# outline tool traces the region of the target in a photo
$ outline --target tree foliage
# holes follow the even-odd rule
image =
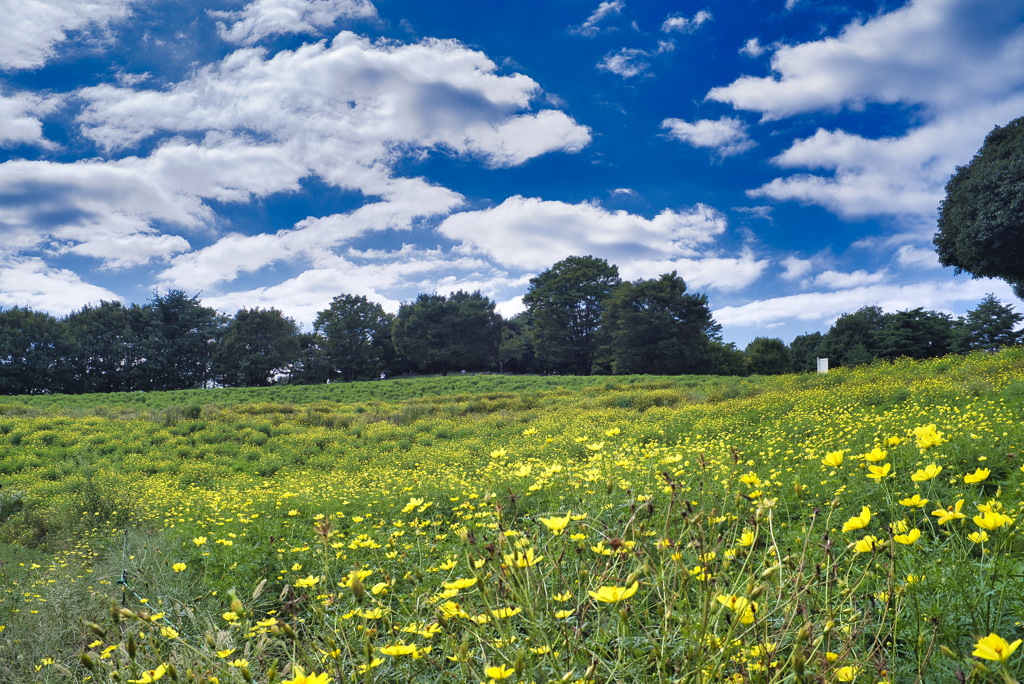
[[[958,167],[946,186],[946,195],[939,208],[938,229],[933,241],[941,264],[955,267],[957,273],[965,271],[976,277],[1000,278],[1011,284],[1018,296],[1024,297],[1024,215],[1024,116],[990,132],[979,151],[967,165]]]
[[[181,290],[172,289],[163,294],[155,293],[149,304],[144,308],[145,334],[141,343],[142,357],[146,359],[148,389],[157,390],[191,389],[205,387],[212,379],[213,351],[226,320],[213,309],[200,305],[198,295],[190,296]]]
[[[1024,315],[1017,313],[1011,305],[1003,304],[990,292],[976,307],[968,312],[962,321],[961,326],[964,350],[982,349],[993,351],[1005,346],[1021,342],[1022,334],[1016,327],[1024,320]]]
[[[0,313],[0,394],[37,394],[64,390],[66,383],[66,337],[61,321],[48,314],[18,307],[14,307]]]
[[[372,302],[362,295],[343,294],[334,298],[327,309],[319,312],[314,323],[314,331],[323,337],[323,348],[331,370],[329,374],[338,376],[347,381],[375,377],[385,369],[386,346],[389,342],[392,318],[378,303]]]
[[[460,290],[447,297],[437,294],[420,294],[415,301],[401,306],[392,326],[392,337],[397,352],[411,361],[423,372],[446,374],[453,370],[487,370],[496,363],[503,321],[495,311],[494,302],[479,292],[468,293]]]
[[[531,280],[523,301],[533,319],[534,348],[540,362],[556,371],[585,375],[591,373],[600,343],[600,330],[606,302],[612,291],[621,281],[616,267],[605,260],[590,256],[571,256],[557,263]]]
[[[886,314],[882,328],[877,335],[877,355],[882,358],[891,359],[906,357],[917,359],[931,358],[949,353],[951,349],[953,326],[951,316],[918,308]]]
[[[606,343],[603,356],[610,360],[611,371],[616,374],[679,374],[700,372],[708,363],[710,339],[717,339],[721,328],[712,317],[706,296],[687,293],[684,280],[674,271],[655,279],[624,282],[614,287],[607,301],[602,321]]]
[[[777,338],[755,337],[744,350],[748,361],[748,369],[750,373],[761,375],[771,375],[787,373],[791,371],[792,365],[792,356],[790,350],[782,340]]]
[[[299,355],[299,328],[295,321],[285,316],[277,309],[243,309],[239,310],[225,328],[216,348],[214,359],[215,376],[221,383],[231,386],[267,386],[273,383],[276,375],[283,374]]]

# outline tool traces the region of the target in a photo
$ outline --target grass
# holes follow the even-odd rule
[[[0,634],[0,681],[83,681],[300,682],[313,673],[338,682],[439,681],[568,682],[887,682],[1015,681],[1024,659],[1012,646],[1023,635],[1021,537],[1024,351],[891,363],[829,373],[771,378],[563,378],[449,377],[315,387],[152,394],[134,406],[129,395],[13,398],[0,405]]]

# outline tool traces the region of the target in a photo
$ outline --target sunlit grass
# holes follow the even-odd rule
[[[0,566],[0,681],[205,681],[804,682],[1011,681],[1021,667],[1021,535],[1024,353],[1009,353],[881,365],[829,374],[707,384],[703,397],[677,379],[639,378],[566,388],[537,385],[488,399],[483,378],[478,393],[345,403],[232,403],[204,405],[194,420],[57,415],[0,416],[0,528],[12,561]]]

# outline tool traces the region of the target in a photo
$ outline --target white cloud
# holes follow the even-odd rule
[[[29,69],[41,66],[56,53],[55,46],[66,40],[72,33],[89,30],[104,30],[111,22],[128,17],[132,3],[139,0],[15,0],[4,3],[3,20],[0,24],[0,69]]]
[[[649,68],[650,64],[644,60],[651,55],[646,51],[632,48],[623,48],[617,51],[607,54],[598,65],[598,68],[626,78],[631,78],[642,74]]]
[[[945,281],[932,281],[910,284],[872,285],[827,292],[811,292],[753,301],[739,306],[726,306],[713,311],[715,319],[724,326],[763,326],[798,321],[814,321],[825,329],[839,316],[866,306],[878,306],[888,313],[920,307],[924,309],[949,312],[961,308],[966,304],[976,304],[989,292],[994,292],[1005,301],[1015,300],[1009,287],[1003,282],[984,279],[963,282]]]
[[[781,262],[785,270],[780,276],[784,280],[791,281],[801,279],[810,272],[815,267],[816,259],[801,259],[795,256],[788,256]]]
[[[610,15],[621,13],[625,6],[624,0],[607,0],[600,3],[599,5],[585,21],[582,25],[570,29],[570,33],[591,37],[600,32],[598,24]]]
[[[1001,96],[1024,82],[1024,0],[914,0],[901,9],[866,20],[850,23],[838,37],[778,48],[772,56],[773,77],[744,76],[728,85],[711,89],[707,98],[732,104],[735,108],[761,112],[767,120],[803,112],[846,105],[859,106],[868,102],[891,103],[916,103],[939,108],[958,107],[967,102]]]
[[[116,294],[104,288],[92,285],[82,280],[79,275],[69,270],[52,268],[37,258],[21,258],[0,261],[0,308],[19,306],[60,316],[66,315],[88,304],[102,300],[115,301],[120,299]]]
[[[373,18],[377,16],[376,10],[370,0],[254,0],[238,11],[209,11],[210,15],[227,21],[217,23],[218,33],[223,40],[236,45],[251,45],[268,36],[283,34],[318,34],[321,30],[329,28],[342,19]]]
[[[870,273],[863,269],[850,272],[844,272],[833,270],[827,270],[816,275],[811,282],[815,285],[832,289],[847,289],[881,283],[889,279],[889,274],[884,271]]]
[[[761,45],[758,38],[754,37],[747,40],[739,51],[739,53],[755,58],[760,56],[766,52],[767,48]]]
[[[664,21],[661,27],[661,32],[669,32],[690,33],[698,29],[702,25],[713,18],[709,10],[700,10],[691,18],[687,18],[680,14],[670,15]]]
[[[41,116],[52,111],[58,107],[61,101],[60,97],[42,97],[23,91],[12,94],[0,94],[0,147],[22,144],[37,145],[46,148],[53,148],[54,144],[43,137]]]
[[[940,268],[941,265],[938,260],[937,254],[934,248],[915,247],[911,245],[903,245],[897,250],[896,257],[897,262],[902,266],[914,268],[929,269]]]
[[[677,118],[667,118],[662,123],[662,127],[669,129],[669,137],[697,147],[712,148],[722,157],[738,154],[750,149],[756,145],[748,136],[745,124],[737,118],[723,117],[717,120],[699,120],[691,123]]]
[[[575,204],[514,196],[492,208],[455,214],[444,220],[437,229],[439,233],[487,256],[499,264],[529,269],[540,269],[571,255],[590,254],[620,265],[630,261],[700,256],[698,248],[712,243],[726,228],[725,218],[717,211],[703,204],[681,212],[665,210],[651,219],[621,211],[613,212],[591,203]]]
[[[745,247],[737,257],[711,256],[655,260],[640,260],[626,262],[619,266],[623,279],[632,280],[643,278],[652,278],[664,273],[675,271],[683,278],[690,291],[710,289],[725,292],[738,291],[750,286],[761,277],[770,264],[770,260],[757,258],[751,249]]]

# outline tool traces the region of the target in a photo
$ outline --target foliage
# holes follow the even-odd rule
[[[654,279],[619,283],[608,298],[602,320],[603,333],[606,340],[604,356],[610,359],[611,371],[616,374],[677,374],[697,372],[707,367],[709,340],[718,338],[721,328],[712,318],[706,296],[687,293],[685,282],[674,271]]]
[[[204,387],[211,381],[214,346],[225,322],[216,310],[200,305],[198,295],[189,296],[184,291],[173,289],[163,294],[155,293],[144,311],[146,321],[145,334],[141,342],[142,355],[146,360],[145,384],[139,389],[166,390]]]
[[[877,357],[893,360],[902,356],[917,359],[931,358],[947,354],[951,351],[953,328],[951,316],[918,308],[885,315],[883,326],[877,333],[875,342],[877,346]]]
[[[501,319],[494,309],[494,302],[479,292],[468,293],[460,290],[446,297],[438,294],[420,294],[414,302],[401,305],[392,327],[392,336],[396,351],[411,361],[423,372],[446,374],[453,370],[483,370],[491,368],[496,361],[501,333]]]
[[[1016,328],[1024,319],[1024,315],[1015,312],[1012,305],[1002,304],[991,292],[973,309],[968,312],[962,323],[962,351],[978,349],[994,351],[1000,348],[1021,342],[1021,333]]]
[[[814,332],[797,336],[789,345],[792,358],[792,372],[815,372],[817,368],[817,359],[823,356],[822,347],[824,336],[819,332]]]
[[[350,381],[375,377],[385,369],[385,345],[390,345],[391,325],[392,319],[378,303],[370,302],[365,296],[344,294],[334,298],[328,308],[318,313],[314,323],[314,330],[323,337],[323,349],[331,367],[342,379]]]
[[[214,374],[221,383],[230,386],[267,386],[273,383],[277,375],[284,373],[288,365],[294,361],[299,352],[299,328],[295,321],[285,316],[278,309],[247,309],[243,308],[228,322],[216,346],[214,356]]]
[[[748,368],[750,373],[762,375],[770,375],[781,374],[790,372],[793,364],[792,357],[790,350],[782,340],[777,338],[757,337],[748,344],[744,351],[748,360]]]
[[[557,263],[531,280],[523,301],[533,321],[534,349],[540,362],[555,371],[586,375],[592,371],[600,343],[600,332],[607,299],[620,281],[617,267],[602,259],[590,256],[571,256]]]
[[[64,387],[66,367],[63,361],[67,343],[61,326],[58,320],[47,314],[17,307],[0,312],[0,394],[35,394],[50,391],[55,387]]]
[[[967,165],[958,167],[946,186],[946,195],[939,208],[938,227],[934,242],[941,264],[955,267],[957,273],[965,271],[976,277],[1002,278],[1013,286],[1017,295],[1024,298],[1024,263],[1019,256],[1024,253],[1024,159],[1024,116],[990,132],[979,150]]]

